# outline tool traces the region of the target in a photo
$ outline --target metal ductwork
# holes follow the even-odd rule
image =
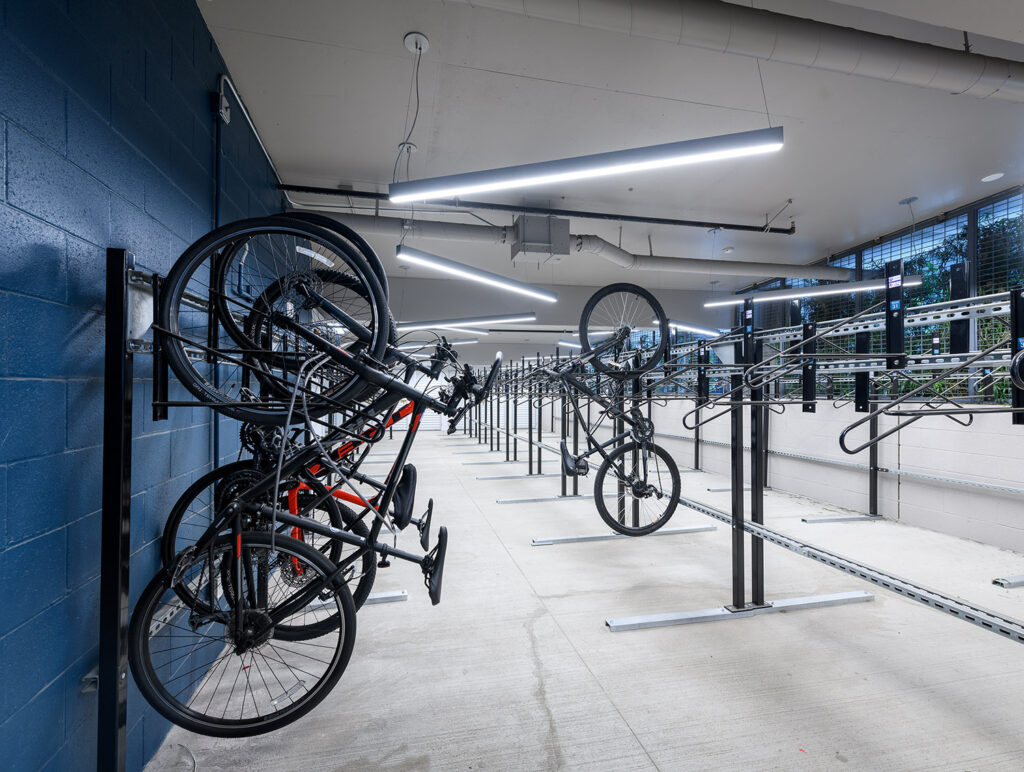
[[[571,253],[590,253],[600,256],[621,267],[630,270],[675,272],[680,273],[717,274],[751,277],[778,277],[841,281],[851,280],[851,273],[848,269],[828,267],[726,260],[711,260],[662,256],[649,256],[632,254],[595,235],[576,235],[571,237]]]
[[[726,260],[711,260],[662,256],[634,255],[597,236],[591,235],[570,235],[570,253],[590,253],[601,257],[625,269],[633,270],[725,275],[770,278],[779,277],[843,281],[851,279],[850,270],[830,267]],[[328,213],[359,232],[391,237],[397,242],[403,237],[492,244],[512,243],[511,229],[505,227],[349,214]]]
[[[511,229],[503,226],[493,226],[412,219],[326,212],[327,215],[340,221],[357,231],[392,237],[396,243],[404,237],[495,244],[511,243],[512,239]]]
[[[644,0],[640,2],[609,2],[589,0],[443,0],[448,3],[456,3],[660,40],[769,61],[786,63],[978,97],[1024,102],[1024,62],[980,55],[713,0]]]

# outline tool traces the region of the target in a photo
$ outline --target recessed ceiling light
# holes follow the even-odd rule
[[[726,254],[731,254],[736,249],[732,246],[724,246],[721,251]]]
[[[1001,172],[991,174],[987,175],[980,180],[983,182],[993,182],[998,180],[1005,176],[1005,174]]]

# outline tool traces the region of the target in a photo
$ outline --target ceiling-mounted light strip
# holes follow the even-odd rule
[[[584,156],[391,184],[389,188],[389,200],[395,203],[459,197],[474,194],[611,175],[644,171],[774,152],[783,147],[783,128],[777,127]]]
[[[701,327],[669,319],[669,327],[671,328],[709,337],[717,337],[722,334],[719,330]]]
[[[557,301],[557,295],[529,284],[457,262],[440,256],[403,245],[396,247],[396,256],[398,260],[484,284],[552,303]]]
[[[564,346],[577,349],[582,349],[582,345],[579,343],[566,340],[559,340],[557,343],[558,346]]]
[[[886,290],[886,278],[882,278],[794,289],[786,289],[754,293],[743,296],[738,296],[725,300],[709,302],[704,304],[705,308],[743,304],[746,298],[752,298],[755,303],[802,298],[856,293],[882,290]],[[905,288],[922,284],[922,278],[918,275],[903,277],[902,283]]]
[[[485,336],[490,334],[488,330],[454,326],[449,326],[442,329],[444,329],[469,335],[478,336],[482,335]]]
[[[500,325],[521,322],[531,322],[536,321],[536,315],[533,311],[526,313],[434,320],[411,322],[398,322],[397,327],[397,332],[402,333],[418,330],[445,329],[475,327],[487,325]]]

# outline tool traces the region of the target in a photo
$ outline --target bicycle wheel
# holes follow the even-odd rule
[[[185,491],[175,503],[165,523],[161,544],[161,555],[164,568],[171,568],[176,558],[182,551],[195,544],[207,530],[222,507],[266,476],[265,472],[258,470],[250,459],[228,464],[204,475]],[[320,481],[310,479],[301,491],[298,481],[283,481],[280,505],[283,510],[296,514],[302,513],[317,521],[341,530],[346,530],[364,539],[369,537],[369,528],[351,510],[329,494]],[[372,589],[376,571],[376,560],[372,550],[366,550],[344,575],[343,579],[349,586],[357,609],[361,607]],[[278,531],[302,541],[316,549],[336,564],[351,555],[357,548],[306,530],[280,524]],[[243,526],[249,530],[267,530],[270,520],[259,518],[246,521]],[[191,606],[198,601],[183,584],[179,589],[183,602]],[[268,493],[261,497],[261,503],[270,503],[272,495]],[[315,507],[309,507],[314,500],[318,500]]]
[[[246,595],[252,601],[242,613],[241,625],[225,595],[215,591],[220,562],[230,561],[233,546],[231,537],[220,537],[209,550],[182,567],[179,578],[214,596],[210,613],[189,608],[173,590],[171,574],[164,570],[148,584],[135,608],[129,630],[129,662],[142,696],[164,717],[190,731],[217,737],[251,736],[281,728],[309,712],[329,693],[349,663],[355,637],[355,610],[347,586],[327,580],[334,566],[310,546],[282,536],[277,537],[275,551],[270,550],[270,534],[247,532],[240,536],[240,555],[249,586]],[[280,641],[274,637],[274,620],[294,622],[337,613],[340,624],[313,643]],[[302,567],[306,581],[300,586],[285,579],[282,567],[294,563]]]
[[[285,279],[271,283],[253,302],[251,310],[245,317],[241,330],[242,337],[255,353],[246,358],[261,386],[260,394],[285,401],[291,398],[291,381],[281,381],[279,373],[282,369],[296,375],[309,356],[308,352],[295,349],[296,342],[293,336],[284,335],[271,321],[273,312],[284,306],[294,305],[294,300],[287,297],[289,291]],[[315,269],[309,274],[317,281],[320,294],[332,301],[355,293],[369,302],[366,288],[357,277],[340,271]],[[334,384],[342,382],[350,375],[343,369],[329,362],[325,369],[318,369],[318,383],[326,377],[326,382]],[[359,390],[346,393],[346,399],[353,401],[364,401],[381,389],[373,384],[364,384]],[[392,314],[387,310],[385,316],[389,332],[388,347],[397,346],[397,335]],[[315,410],[314,415],[322,414],[323,410]],[[386,360],[391,349],[385,351]],[[356,343],[351,350],[360,348]]]
[[[179,259],[162,285],[158,333],[170,366],[188,390],[206,404],[235,419],[263,424],[283,424],[288,416],[290,396],[298,380],[299,366],[319,352],[295,332],[295,327],[353,355],[364,352],[378,359],[385,352],[390,333],[386,297],[366,262],[335,234],[310,223],[271,217],[230,223],[198,240]],[[319,415],[333,410],[364,386],[360,378],[331,362],[304,388],[310,412]],[[260,327],[260,340],[249,339],[244,328],[252,313],[276,314]],[[256,310],[256,301],[270,289],[275,301]],[[263,393],[262,382],[270,377],[280,387],[272,393]],[[319,271],[347,279],[325,283]],[[253,371],[258,365],[261,378],[253,380]]]
[[[589,299],[584,307],[579,324],[579,335],[583,354],[587,354],[609,336],[626,330],[630,334],[622,343],[590,360],[595,369],[612,377],[624,379],[637,377],[655,367],[664,355],[669,337],[668,319],[661,305],[649,291],[634,284],[618,283],[603,287]]]
[[[677,466],[666,450],[652,443],[628,442],[613,450],[599,467],[595,477],[595,501],[600,516],[614,531],[631,536],[641,536],[656,531],[668,521],[674,512],[680,496],[680,478]]]
[[[386,298],[389,296],[389,288],[388,279],[382,261],[370,245],[354,230],[342,222],[331,217],[313,212],[295,210],[284,213],[276,214],[272,216],[296,219],[309,222],[332,231],[350,242],[357,252],[367,263],[379,282]]]

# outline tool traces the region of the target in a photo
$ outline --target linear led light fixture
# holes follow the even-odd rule
[[[577,349],[582,349],[582,345],[579,343],[566,340],[559,340],[557,344],[559,346],[564,346]]]
[[[689,332],[709,337],[717,337],[721,335],[721,331],[709,328],[705,328],[669,319],[669,326],[670,328]]]
[[[469,335],[478,336],[482,335],[484,336],[489,335],[489,330],[477,329],[466,327],[449,326],[444,328],[444,329]]]
[[[434,345],[434,341],[426,341],[424,342],[418,342],[403,344],[396,347],[400,350],[411,350],[427,348]],[[475,338],[470,339],[454,340],[448,341],[448,344],[453,346],[468,345],[479,343],[479,340]]]
[[[396,256],[398,260],[484,284],[552,303],[557,301],[557,295],[529,284],[505,277],[501,275],[463,264],[440,256],[403,245],[396,247]]]
[[[536,321],[536,315],[533,311],[524,313],[463,318],[435,320],[412,322],[401,322],[397,324],[397,331],[402,333],[419,330],[462,328],[489,325]]]
[[[882,278],[795,289],[786,289],[754,293],[725,300],[709,302],[704,304],[705,308],[743,304],[746,298],[753,298],[754,303],[822,296],[856,293],[886,289],[886,278]],[[918,286],[922,283],[921,275],[903,276],[902,283],[904,287]]]
[[[389,200],[395,203],[460,197],[473,194],[671,167],[774,152],[783,147],[783,128],[770,128],[550,161],[397,183],[389,185]]]

